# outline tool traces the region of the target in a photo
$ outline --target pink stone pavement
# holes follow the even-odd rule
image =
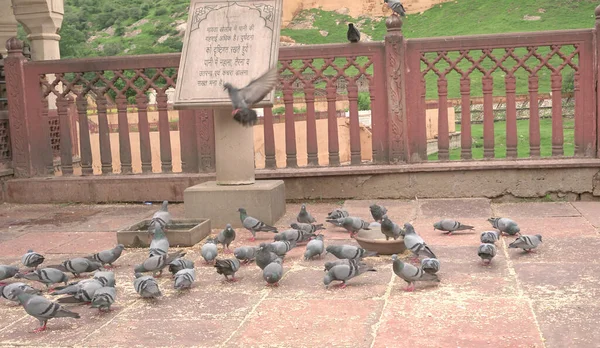
[[[0,346],[61,347],[155,347],[159,346],[232,347],[272,346],[283,347],[319,347],[332,346],[355,347],[598,347],[600,336],[597,323],[600,319],[600,265],[597,261],[600,255],[600,203],[591,202],[523,203],[492,204],[486,199],[447,199],[410,201],[380,200],[388,209],[388,216],[399,223],[410,221],[441,259],[440,284],[421,283],[412,294],[404,292],[405,283],[393,274],[389,255],[367,259],[377,270],[349,281],[347,289],[325,289],[322,283],[324,261],[335,259],[331,255],[309,262],[302,260],[303,245],[291,251],[284,263],[285,275],[278,288],[267,287],[256,264],[245,266],[238,272],[239,283],[227,283],[209,266],[204,264],[199,252],[201,244],[186,249],[188,257],[196,263],[197,281],[191,291],[175,292],[169,275],[158,278],[164,297],[151,302],[139,298],[133,288],[133,266],[146,258],[146,249],[127,249],[117,263],[117,302],[110,313],[102,314],[86,306],[69,306],[81,315],[81,319],[56,319],[49,321],[47,332],[36,334],[31,331],[39,324],[19,306],[0,299]],[[19,265],[21,255],[30,248],[46,255],[48,264],[112,247],[116,244],[116,231],[134,222],[151,216],[157,205],[16,205],[0,204],[0,264]],[[482,266],[476,253],[480,232],[491,228],[486,219],[492,216],[506,216],[517,220],[524,234],[543,234],[544,242],[537,253],[528,254],[506,247],[513,238],[505,238],[498,243],[498,254],[489,267]],[[338,203],[306,203],[309,210],[321,223],[329,210],[342,205],[354,215],[370,220],[369,201],[352,200]],[[445,216],[476,226],[476,232],[457,233],[450,237],[433,230],[432,223]],[[356,243],[344,232],[329,225],[325,243]],[[248,231],[237,230],[238,237],[232,246],[257,244],[271,239],[272,234],[260,233],[256,242],[250,243]],[[276,225],[282,230],[294,220],[300,204],[288,204],[287,213]],[[173,217],[184,216],[184,205],[171,204]]]

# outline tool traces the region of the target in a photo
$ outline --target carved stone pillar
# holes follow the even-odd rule
[[[27,37],[31,44],[32,60],[45,60],[60,59],[60,53],[59,44],[60,36],[58,32],[61,27],[64,13],[63,0],[12,0],[12,4],[14,15],[17,21],[22,24],[28,35]]]
[[[0,53],[3,57],[7,56],[6,42],[12,37],[17,37],[17,21],[13,13],[11,5],[11,0],[0,0],[0,9],[2,9],[0,12]]]

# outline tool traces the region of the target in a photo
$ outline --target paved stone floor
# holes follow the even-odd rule
[[[440,284],[418,284],[415,293],[404,293],[405,283],[392,273],[390,256],[367,258],[378,269],[350,281],[346,289],[325,289],[322,283],[324,260],[302,261],[304,247],[294,248],[284,263],[285,275],[278,288],[266,287],[258,267],[252,263],[238,272],[239,283],[226,283],[199,255],[200,244],[187,249],[189,258],[195,261],[198,280],[190,291],[178,293],[173,290],[171,277],[163,276],[159,280],[164,296],[156,301],[140,300],[133,288],[133,266],[146,258],[146,249],[127,249],[117,264],[117,301],[112,312],[103,314],[86,306],[73,306],[82,319],[55,319],[50,321],[46,333],[31,333],[39,322],[26,314],[20,306],[0,300],[0,346],[63,347],[161,346],[234,347],[333,347],[600,347],[600,330],[596,329],[600,316],[600,265],[597,260],[600,253],[600,202],[491,204],[486,198],[408,201],[382,200],[377,202],[388,207],[388,215],[396,222],[411,221],[441,260]],[[16,205],[0,204],[0,264],[18,264],[22,254],[30,248],[47,255],[47,264],[112,247],[116,244],[116,231],[135,221],[151,216],[157,205]],[[498,243],[499,253],[490,266],[482,266],[476,252],[479,242],[479,232],[491,229],[486,219],[492,216],[506,216],[517,220],[524,234],[543,234],[544,242],[535,255],[506,247],[512,239],[505,238]],[[369,201],[352,200],[338,203],[308,203],[308,210],[321,222],[331,209],[342,204],[354,215],[370,220]],[[452,217],[476,227],[477,231],[445,236],[432,228],[432,222],[444,217]],[[327,243],[355,243],[346,232],[330,227],[325,233]],[[276,225],[282,229],[293,220],[300,204],[288,204],[286,216]],[[250,245],[248,232],[237,229],[238,237],[233,246]],[[174,217],[183,216],[184,206],[170,205]],[[272,235],[259,233],[256,244],[270,239]]]

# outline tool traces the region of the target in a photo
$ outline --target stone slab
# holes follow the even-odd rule
[[[481,198],[475,198],[473,199],[433,199],[419,200],[420,206],[420,215],[428,217],[437,217],[441,219],[446,218],[454,219],[463,218],[488,218],[492,215],[489,199]]]
[[[267,224],[274,225],[286,212],[285,187],[283,180],[260,180],[251,185],[217,185],[215,181],[207,182],[187,188],[184,192],[185,213],[187,218],[197,218],[201,217],[210,219],[212,228],[223,228],[229,223],[235,228],[243,228],[239,215],[238,208],[245,208],[249,216],[255,217]]]
[[[573,202],[572,204],[581,214],[585,218],[596,228],[600,228],[600,202]]]
[[[598,348],[600,339],[600,330],[598,330],[598,323],[600,320],[600,307],[590,302],[582,303],[556,303],[546,300],[536,301],[534,300],[532,305],[541,331],[544,337],[546,348]]]
[[[172,219],[172,223],[171,227],[166,229],[165,233],[171,246],[193,246],[208,236],[211,232],[211,221],[208,219]],[[123,244],[127,247],[148,247],[151,240],[147,232],[147,228],[151,220],[147,219],[138,222],[124,229],[117,232],[117,239],[118,243]]]
[[[497,216],[513,218],[526,217],[570,217],[581,216],[581,214],[578,210],[574,208],[572,204],[568,202],[523,202],[519,203],[508,203],[494,204],[493,208]]]

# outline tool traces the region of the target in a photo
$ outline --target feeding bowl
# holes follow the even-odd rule
[[[208,236],[211,232],[211,226],[210,219],[173,219],[170,225],[166,228],[165,233],[170,245],[175,246],[188,247],[196,244]],[[149,246],[151,239],[147,231],[152,219],[145,219],[117,232],[117,242],[126,246],[124,247],[145,247]]]
[[[355,237],[356,240],[361,247],[369,251],[374,251],[381,255],[386,255],[399,254],[403,253],[406,249],[402,235],[396,240],[391,239],[386,240],[385,235],[381,232],[381,228],[379,224],[372,224],[369,230],[360,230]]]

